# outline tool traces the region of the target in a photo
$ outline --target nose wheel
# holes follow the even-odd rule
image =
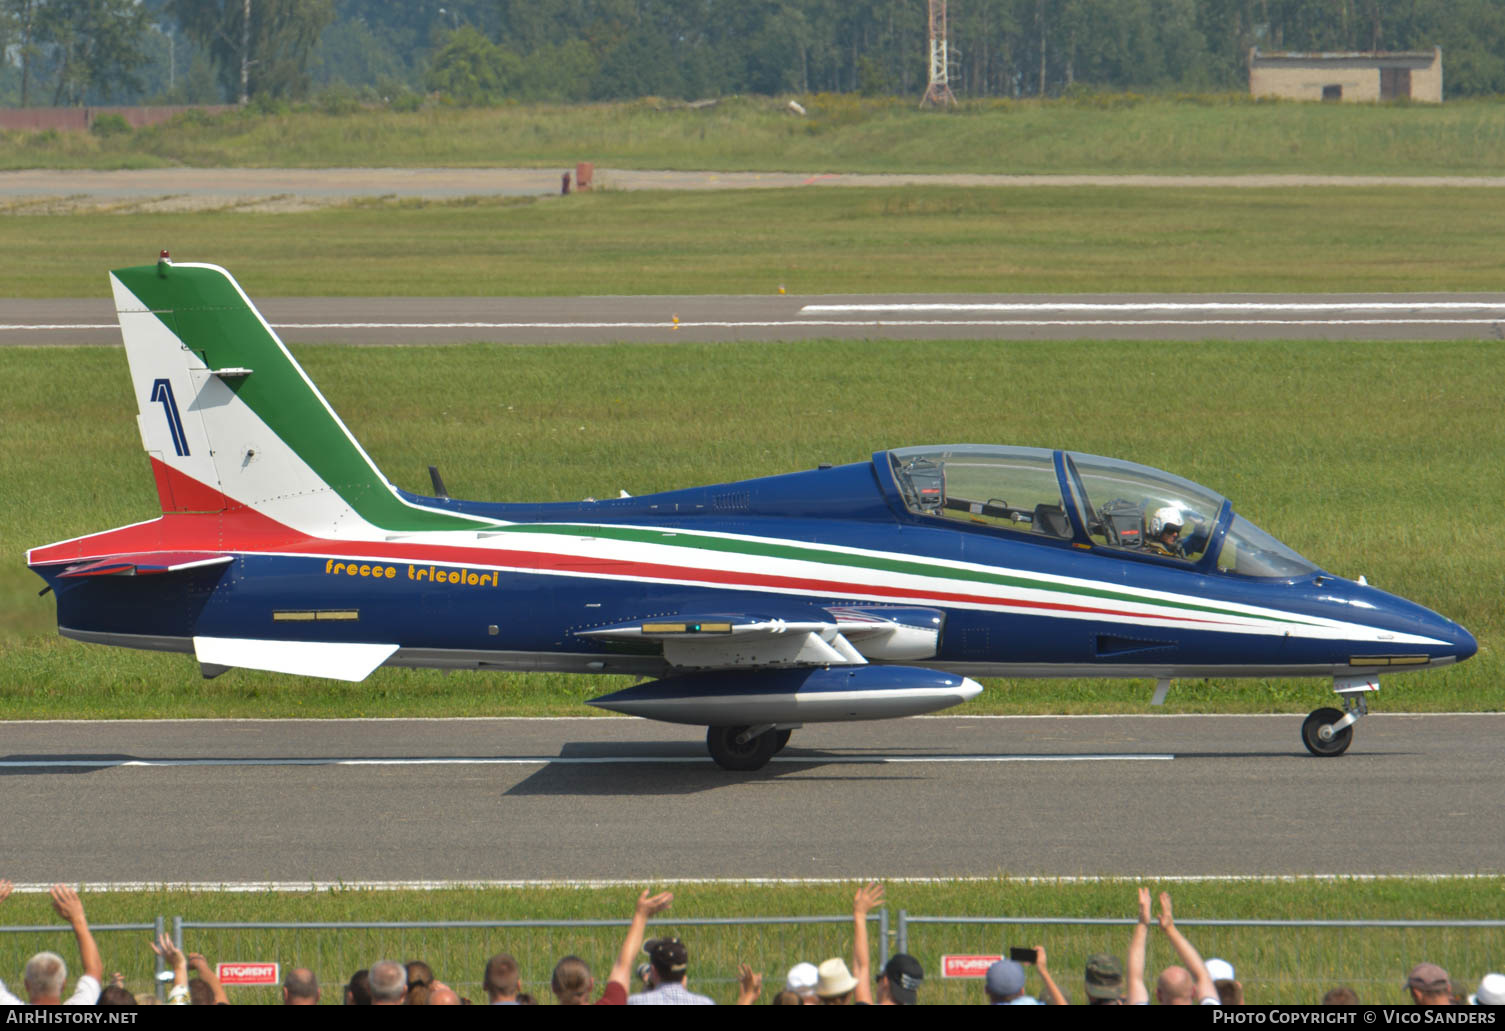
[[[1333,708],[1324,708],[1313,711],[1303,722],[1301,733],[1303,744],[1314,755],[1324,757],[1339,756],[1348,749],[1352,739],[1352,725],[1345,726],[1338,730],[1332,728],[1345,716],[1341,711]]]
[[[1350,693],[1342,696],[1344,711],[1333,708],[1321,708],[1310,713],[1303,723],[1301,734],[1304,746],[1314,755],[1321,757],[1334,757],[1343,754],[1351,744],[1353,733],[1353,725],[1359,718],[1367,713],[1367,706],[1362,696]]]

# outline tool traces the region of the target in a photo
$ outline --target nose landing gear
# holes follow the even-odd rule
[[[1351,744],[1353,724],[1368,712],[1365,694],[1379,689],[1378,678],[1334,678],[1334,690],[1342,699],[1343,711],[1331,707],[1314,710],[1303,723],[1301,733],[1303,745],[1314,755],[1321,757],[1334,757],[1343,754]]]

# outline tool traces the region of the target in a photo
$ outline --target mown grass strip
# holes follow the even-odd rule
[[[1238,510],[1321,565],[1420,602],[1464,624],[1480,640],[1480,655],[1458,667],[1388,679],[1381,706],[1418,711],[1499,709],[1504,618],[1497,595],[1505,576],[1505,480],[1492,474],[1489,456],[1505,453],[1505,355],[1491,343],[1060,343],[820,341],[798,344],[404,348],[302,347],[298,357],[386,475],[402,486],[426,490],[426,465],[437,462],[455,495],[493,500],[544,501],[636,494],[867,459],[875,449],[916,443],[982,442],[1061,447],[1127,458],[1181,474],[1230,496]],[[10,503],[0,515],[0,539],[12,560],[0,568],[0,717],[475,715],[582,714],[581,701],[620,686],[610,678],[528,675],[445,676],[433,671],[384,670],[356,685],[238,671],[205,683],[191,658],[79,645],[55,637],[53,603],[20,560],[25,548],[154,516],[155,494],[139,441],[124,359],[118,349],[0,349],[5,441],[0,470]],[[1001,681],[962,711],[1007,713],[1143,711],[1145,685],[1107,681]],[[1306,711],[1330,700],[1329,686],[1317,681],[1179,683],[1169,702],[1178,711]]]
[[[948,293],[1497,291],[1505,281],[1505,189],[1329,188],[1229,189],[896,187],[611,194],[456,202],[372,202],[297,214],[214,212],[101,215],[23,215],[0,219],[0,252],[16,256],[7,272],[7,293],[17,297],[94,297],[105,292],[104,270],[151,261],[164,246],[180,261],[209,261],[230,268],[251,296],[516,296],[672,294],[791,294],[911,292]]]
[[[979,100],[950,111],[919,110],[910,99],[825,95],[801,98],[810,113],[798,118],[785,108],[786,98],[730,98],[700,110],[656,100],[594,104],[516,104],[486,109],[431,108],[407,113],[369,109],[335,115],[309,110],[280,114],[234,113],[106,137],[84,133],[6,132],[0,168],[280,167],[445,166],[573,167],[580,160],[606,167],[823,172],[1193,173],[1496,174],[1505,166],[1505,114],[1493,99],[1453,100],[1441,105],[1254,102],[1245,94],[1167,97],[1092,95],[1054,100]]]

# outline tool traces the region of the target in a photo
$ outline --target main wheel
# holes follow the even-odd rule
[[[745,726],[711,726],[707,732],[707,746],[712,759],[724,769],[735,771],[752,771],[762,768],[780,747],[780,732],[768,731],[742,742],[736,739],[749,728]]]
[[[792,729],[770,731],[769,734],[775,737],[776,743],[774,754],[781,752],[787,746],[792,734]]]
[[[1344,714],[1339,710],[1328,707],[1312,712],[1305,720],[1302,726],[1302,739],[1305,746],[1315,756],[1330,757],[1341,755],[1348,749],[1352,739],[1352,725],[1335,732],[1324,738],[1321,732],[1323,728],[1341,719]]]

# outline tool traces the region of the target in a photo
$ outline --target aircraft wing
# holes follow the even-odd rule
[[[829,609],[845,637],[867,658],[889,661],[914,661],[933,657],[937,654],[940,634],[944,624],[944,613],[938,609],[924,607],[871,605],[835,607]]]
[[[194,569],[227,564],[233,561],[234,555],[211,552],[182,551],[122,554],[87,560],[70,566],[58,575],[68,578],[113,575],[118,576],[149,575],[175,573]]]
[[[825,619],[807,613],[795,620],[761,613],[712,613],[637,620],[576,632],[576,636],[602,641],[659,643],[667,664],[679,670],[698,670],[863,665],[871,659],[920,659],[935,655],[942,619],[939,609],[860,607],[824,609]]]
[[[708,614],[639,620],[576,632],[576,636],[605,641],[652,641],[661,643],[665,660],[677,669],[783,668],[834,665],[861,665],[868,661],[842,636],[835,620],[790,620],[758,614]]]

